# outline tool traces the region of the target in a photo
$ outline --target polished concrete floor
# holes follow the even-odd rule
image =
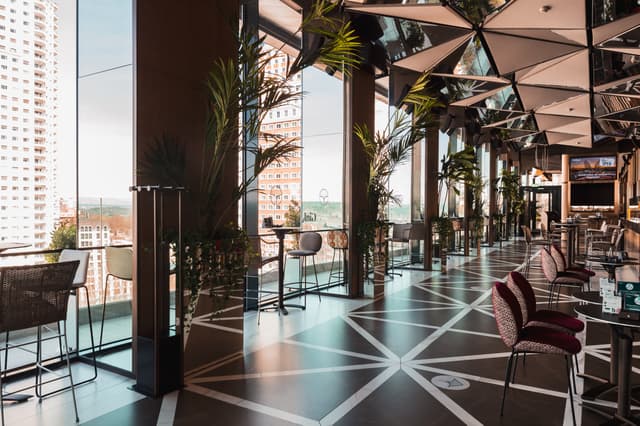
[[[245,354],[188,377],[185,389],[156,400],[145,398],[127,389],[131,382],[115,383],[116,378],[102,371],[98,382],[78,387],[80,419],[88,425],[284,425],[288,424],[395,425],[450,425],[459,424],[552,425],[571,424],[563,357],[544,355],[527,356],[526,366],[519,365],[515,383],[508,393],[504,418],[498,414],[506,363],[509,351],[498,336],[490,299],[491,284],[522,265],[524,244],[504,244],[502,249],[488,249],[479,257],[452,257],[447,275],[436,272],[407,271],[387,284],[385,298],[376,301],[310,297],[308,311],[293,311],[286,317],[264,312],[259,327],[253,312],[245,320]],[[30,402],[5,409],[10,424],[69,424],[70,396],[68,392],[45,400],[40,404]],[[601,376],[608,373],[608,331],[606,326],[588,322],[586,333],[579,336],[586,346],[579,358],[581,371]],[[599,425],[604,419],[583,407],[580,398],[575,397],[578,424]],[[541,305],[546,305],[546,281],[534,262],[530,275]],[[559,308],[572,313],[575,302],[568,296],[562,296]],[[640,382],[640,354],[634,360],[633,380]],[[614,403],[604,400],[597,403],[606,409]],[[578,391],[589,385],[578,378]]]

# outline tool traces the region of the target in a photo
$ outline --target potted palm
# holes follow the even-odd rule
[[[472,203],[472,214],[471,216],[473,235],[476,241],[477,255],[480,256],[481,243],[483,234],[484,216],[483,217],[484,203],[482,196],[485,182],[482,178],[480,170],[477,167],[472,178],[467,184],[467,187],[471,193]]]
[[[350,68],[359,64],[358,50],[360,45],[350,23],[334,13],[337,4],[324,0],[317,0],[312,3],[297,32],[318,35],[323,42],[319,50],[315,52],[300,51],[282,77],[266,71],[275,51],[264,49],[265,39],[243,35],[238,38],[238,59],[219,60],[214,63],[205,81],[205,91],[208,99],[206,136],[202,142],[202,149],[199,188],[190,188],[191,205],[198,210],[197,223],[193,230],[184,236],[183,251],[183,283],[187,294],[184,319],[185,343],[195,310],[202,312],[200,305],[203,293],[210,296],[204,303],[212,316],[227,310],[229,299],[241,300],[244,295],[244,278],[247,269],[250,245],[247,236],[237,223],[237,209],[238,203],[262,173],[271,165],[285,159],[301,148],[295,138],[262,132],[262,122],[270,110],[292,104],[302,96],[291,84],[291,80],[306,67],[321,63],[348,74]],[[165,136],[159,138],[147,154],[146,161],[138,172],[157,181],[180,186],[184,186],[184,150],[180,140]],[[244,172],[244,179],[230,191],[224,183],[224,177],[236,167],[238,154],[243,151],[255,159],[252,167]],[[266,142],[255,146],[243,143],[256,138]]]
[[[472,182],[477,172],[477,166],[474,148],[470,144],[462,150],[455,153],[450,153],[442,158],[441,162],[441,166],[438,176],[439,183],[438,194],[444,194],[441,215],[433,219],[434,226],[439,236],[441,264],[441,271],[446,273],[446,267],[447,251],[449,247],[453,233],[453,228],[451,219],[448,212],[448,199],[451,193],[458,195],[460,192],[456,184]]]
[[[500,178],[500,186],[498,191],[502,194],[503,200],[503,209],[506,219],[507,238],[512,225],[514,234],[516,236],[519,223],[520,215],[523,214],[525,201],[521,191],[521,178],[517,170],[512,170],[504,168],[502,171]]]
[[[389,180],[397,166],[409,160],[412,147],[425,137],[427,128],[433,124],[432,110],[439,102],[427,94],[428,74],[422,73],[401,101],[404,108],[395,109],[383,130],[374,133],[365,125],[354,125],[354,134],[361,143],[369,165],[367,180],[367,218],[359,230],[359,249],[366,261],[373,260],[375,272],[374,276],[377,283],[384,279],[384,270],[386,262],[385,238],[388,231],[386,220],[386,206],[390,203],[399,203],[399,200],[389,186]]]

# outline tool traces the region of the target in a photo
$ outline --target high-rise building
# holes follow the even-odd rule
[[[58,45],[56,2],[52,0],[3,0],[0,4],[0,241],[16,241],[31,244],[31,249],[45,249],[58,217],[59,206],[56,184],[56,160],[58,101],[57,97],[58,75],[57,49]]]
[[[274,224],[285,224],[290,207],[299,208],[301,202],[302,186],[302,163],[301,150],[298,150],[288,157],[270,165],[268,169],[260,175],[258,181],[259,191],[259,206],[258,217],[261,225],[265,217],[271,217]],[[270,111],[266,115],[262,125],[262,132],[277,135],[292,140],[301,141],[301,102],[299,98],[289,104]],[[291,58],[282,52],[274,53],[265,70],[276,78],[284,77],[289,67]],[[291,81],[289,89],[301,94],[301,77],[299,73]],[[277,247],[270,245],[263,246],[264,255],[274,255]],[[258,144],[265,146],[272,142],[262,137]]]

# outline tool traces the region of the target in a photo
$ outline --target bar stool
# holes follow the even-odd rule
[[[94,337],[92,323],[91,306],[88,291],[86,284],[87,273],[89,261],[90,252],[85,250],[64,249],[60,254],[59,262],[78,261],[79,265],[75,274],[71,290],[71,294],[78,296],[81,289],[84,289],[87,305],[87,311],[93,363],[94,372],[92,377],[75,384],[80,385],[96,379],[97,377],[97,368]],[[78,352],[80,350],[78,344]]]
[[[132,281],[133,251],[131,247],[105,247],[106,268],[107,273],[105,279],[103,298],[101,323],[99,345],[99,349],[102,349],[103,334],[106,306],[106,299],[109,281],[109,277],[113,277],[121,280]]]
[[[346,257],[348,249],[348,237],[345,231],[336,230],[327,232],[327,241],[329,246],[333,249],[333,253],[329,275],[328,284],[333,284],[332,278],[336,276],[337,282],[342,281],[342,285],[346,285],[345,278],[345,272],[347,263],[346,261]],[[338,259],[338,269],[334,273],[334,265],[337,251],[341,253]]]
[[[298,287],[298,291],[302,291],[302,286],[304,283],[304,306],[306,309],[306,293],[308,281],[307,280],[307,258],[311,257],[314,269],[316,289],[318,293],[319,300],[321,300],[319,289],[319,283],[317,275],[317,270],[315,262],[315,256],[320,250],[322,246],[322,238],[320,234],[316,232],[306,232],[301,234],[299,245],[299,249],[291,250],[287,252],[287,258],[291,257],[299,259],[300,263]]]

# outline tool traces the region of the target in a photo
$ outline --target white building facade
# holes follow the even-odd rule
[[[20,242],[30,244],[30,250],[46,248],[59,215],[59,203],[56,184],[57,180],[58,106],[58,42],[56,4],[54,0],[0,0],[0,242]]]

